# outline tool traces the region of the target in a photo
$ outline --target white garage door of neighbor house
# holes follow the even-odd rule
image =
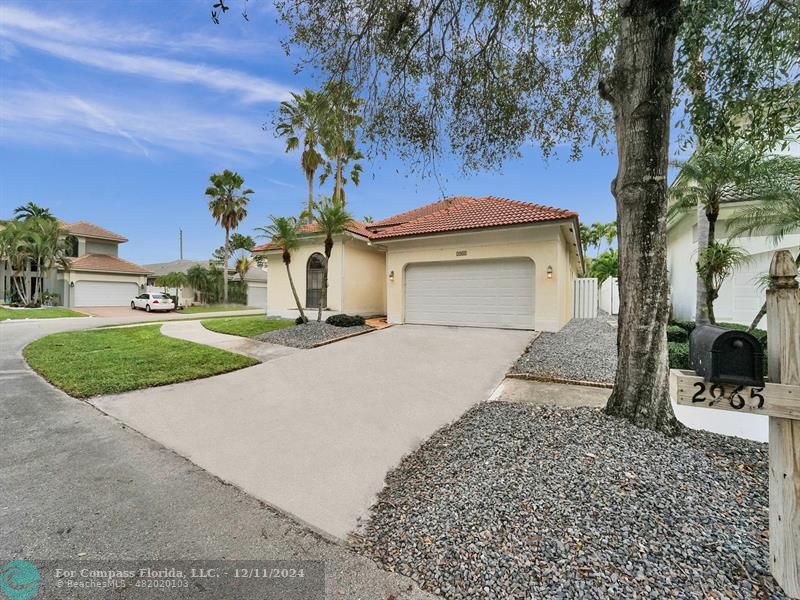
[[[249,306],[267,309],[267,287],[256,287],[250,284],[247,290],[247,305]]]
[[[534,329],[534,263],[527,259],[503,259],[499,260],[483,260],[437,263],[411,264],[406,268],[405,283],[405,323],[424,324],[529,329]]]
[[[132,299],[140,293],[137,283],[127,282],[81,281],[75,282],[73,306],[124,306],[129,305]]]

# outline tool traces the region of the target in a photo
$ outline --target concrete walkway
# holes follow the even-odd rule
[[[174,450],[210,472],[327,533],[342,538],[365,517],[389,470],[440,427],[454,420],[473,404],[487,399],[530,340],[531,332],[401,325],[310,350],[301,351],[247,369],[207,379],[93,399],[95,406]]]
[[[264,362],[292,354],[300,351],[299,349],[262,342],[249,338],[218,333],[206,329],[199,320],[193,321],[176,321],[162,324],[161,333],[168,336],[215,347],[232,352],[247,355]]]
[[[431,600],[435,597],[420,590],[412,580],[380,569],[373,561],[357,555],[343,545],[330,542],[235,487],[227,485],[190,462],[78,400],[53,388],[29,369],[20,354],[23,346],[47,334],[115,323],[110,319],[64,319],[0,325],[0,547],[0,555],[6,559],[63,559],[93,561],[142,561],[155,559],[300,560],[324,561],[327,600],[362,600],[366,599]],[[87,590],[60,590],[58,598],[86,598]],[[235,596],[242,600],[264,599],[263,589]],[[175,598],[195,598],[195,588],[175,592]]]

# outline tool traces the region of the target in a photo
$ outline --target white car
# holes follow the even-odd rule
[[[131,309],[143,309],[147,312],[156,311],[170,311],[175,310],[175,305],[172,299],[168,295],[157,293],[145,293],[133,298],[130,304]]]

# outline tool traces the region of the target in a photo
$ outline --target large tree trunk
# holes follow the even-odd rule
[[[225,243],[223,249],[224,264],[223,267],[223,304],[228,304],[228,274],[229,252],[229,230],[230,229],[226,228]]]
[[[666,244],[667,176],[671,101],[673,82],[673,58],[676,34],[680,21],[678,0],[620,0],[620,30],[613,71],[609,81],[601,83],[600,92],[613,105],[619,161],[617,175],[611,186],[617,205],[619,236],[620,305],[618,335],[618,364],[614,387],[606,408],[608,414],[626,418],[636,425],[675,435],[682,427],[674,415],[669,397],[666,328],[669,311],[669,290],[666,265]]]

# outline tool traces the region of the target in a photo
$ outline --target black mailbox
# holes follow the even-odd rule
[[[726,329],[710,325],[703,325],[695,328],[691,333],[689,351],[691,368],[708,382],[715,383],[725,383],[757,387],[764,387],[763,364],[763,350],[759,341],[752,335],[746,332]]]

